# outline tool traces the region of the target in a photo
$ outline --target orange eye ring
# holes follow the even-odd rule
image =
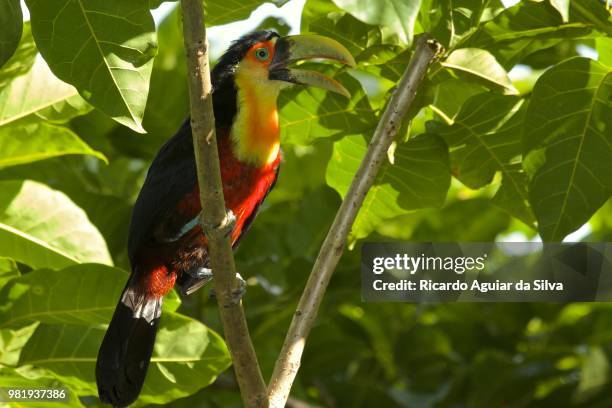
[[[269,57],[269,50],[265,47],[261,47],[254,50],[254,54],[258,60],[262,61],[262,62],[267,60]]]

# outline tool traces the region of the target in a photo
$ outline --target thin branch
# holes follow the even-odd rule
[[[386,159],[387,152],[412,102],[429,66],[441,50],[440,44],[423,35],[417,41],[414,54],[394,94],[377,127],[366,154],[339,209],[337,214],[322,246],[294,315],[280,354],[276,362],[268,390],[269,407],[279,408],[284,407],[300,365],[301,358],[307,337],[315,321],[319,307],[333,272],[343,252],[345,243],[352,225],[369,189],[373,184],[377,173],[381,165]]]
[[[215,129],[208,55],[208,45],[204,22],[204,14],[201,0],[181,0],[183,19],[183,33],[188,62],[190,100],[191,110],[191,123],[201,203],[203,209],[200,222],[207,237],[210,263],[213,272],[215,289],[225,336],[232,358],[235,372],[245,406],[250,407],[259,407],[266,406],[266,389],[249,333],[243,309],[241,304],[231,304],[231,293],[237,286],[235,277],[236,271],[229,234],[231,223],[227,217],[222,187]]]

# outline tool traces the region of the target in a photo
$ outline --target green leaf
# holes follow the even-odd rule
[[[0,329],[0,365],[7,365],[14,366],[18,363],[21,351],[36,329],[38,323],[34,322],[34,323],[14,329]]]
[[[359,60],[359,56],[370,47],[380,43],[382,35],[380,27],[368,25],[342,10],[332,2],[327,0],[308,0],[305,5],[301,17],[301,30],[305,32],[310,32],[315,33],[333,38],[343,44],[356,59]]]
[[[433,111],[444,119],[447,123],[451,124],[465,102],[469,98],[486,90],[481,86],[475,83],[466,81],[458,78],[451,78],[442,81],[434,85],[432,90],[433,94],[432,102],[429,106]]]
[[[496,193],[492,198],[491,202],[498,207],[504,210],[524,223],[531,228],[535,229],[536,220],[532,210],[529,204],[527,187],[528,185],[528,178],[520,163],[513,163],[504,166],[504,171],[501,184]]]
[[[11,81],[30,70],[32,65],[34,62],[37,51],[31,32],[29,21],[23,24],[23,32],[18,47],[12,56],[5,64],[0,67],[0,91]]]
[[[519,62],[526,56],[538,50],[550,47],[565,39],[584,37],[591,32],[590,26],[583,23],[570,23],[564,24],[558,11],[547,2],[519,2],[518,4],[505,10],[490,21],[479,27],[476,32],[464,41],[460,41],[462,47],[468,47],[481,48],[489,51],[504,68],[509,69]]]
[[[0,256],[9,257],[35,268],[47,267],[55,269],[83,262],[96,262],[110,265],[112,262],[105,243],[99,232],[89,221],[86,214],[63,194],[53,190],[46,186],[32,181],[2,181],[0,185]]]
[[[386,220],[403,214],[410,210],[428,207],[439,207],[443,205],[450,182],[450,173],[448,163],[448,150],[442,139],[434,135],[424,134],[397,145],[393,153],[393,164],[387,161],[383,163],[373,186],[367,195],[352,228],[352,236],[358,239],[368,236],[374,229]],[[367,149],[366,138],[359,136],[348,136],[335,143],[332,157],[328,165],[326,176],[327,183],[344,197]]]
[[[596,49],[599,55],[598,57],[598,61],[603,64],[609,66],[607,67],[612,67],[612,38],[606,37],[600,37],[595,40],[596,44]]]
[[[524,157],[523,166],[529,176],[529,197],[537,219],[542,239],[558,241],[586,222],[597,209],[606,202],[612,193],[612,180],[609,176],[612,172],[612,69],[586,58],[574,58],[561,63],[544,73],[536,83],[526,116],[523,140]]]
[[[20,274],[16,264],[14,260],[9,258],[4,257],[0,257],[0,287],[2,287],[9,281],[14,278],[18,277]]]
[[[451,2],[446,0],[425,0],[421,8],[420,20],[423,27],[424,31],[429,32],[439,41],[448,48],[454,47],[463,38],[473,32],[480,22],[486,21],[491,19],[505,9],[500,0],[487,1],[479,0],[455,0]]]
[[[521,137],[520,130],[523,123],[523,110],[520,109],[524,101],[518,97],[501,95],[489,92],[473,96],[466,101],[451,125],[432,125],[436,132],[445,139],[451,149],[450,159],[453,175],[468,187],[478,189],[492,182],[494,176],[497,171],[502,172],[502,183],[493,202],[529,225],[534,223],[531,211],[527,206],[528,198],[525,185],[525,177],[514,164],[521,154]],[[511,202],[505,202],[508,197],[512,198]]]
[[[0,168],[32,162],[58,156],[74,154],[91,155],[107,162],[103,154],[92,149],[75,134],[67,128],[51,125],[43,122],[35,123],[21,123],[16,125],[0,127]]]
[[[279,98],[281,133],[281,138],[283,142],[295,144],[310,144],[317,138],[348,134],[347,132],[357,132],[371,129],[376,123],[376,117],[359,82],[347,74],[340,74],[336,79],[344,85],[351,94],[350,99],[313,87],[298,87],[282,92]]]
[[[29,116],[46,119],[52,119],[57,122],[62,122],[89,111],[90,107],[78,94],[77,90],[72,86],[56,78],[42,59],[37,59],[26,75],[16,77],[0,89],[0,126],[11,124]]]
[[[587,354],[583,359],[584,359],[580,380],[574,396],[577,401],[586,401],[608,383],[608,374],[610,370],[610,365],[609,360],[605,352],[600,346],[594,345],[595,346],[590,346]]]
[[[19,0],[0,0],[0,66],[4,65],[10,58],[18,47],[22,33],[23,23],[23,19],[21,7]]]
[[[520,127],[522,122],[510,119],[515,118],[523,102],[519,97],[501,95],[490,92],[476,95],[468,99],[464,104],[452,125],[441,125],[436,127],[436,133],[443,137],[451,149],[451,164],[453,175],[470,188],[477,189],[489,184],[497,171],[503,171],[513,158],[520,155],[521,151]]]
[[[509,94],[517,94],[518,92],[511,82],[505,69],[496,61],[495,57],[485,50],[473,48],[463,48],[453,51],[441,64],[441,65],[464,77],[475,80],[477,82],[482,83],[486,86],[494,88],[500,88]]]
[[[612,36],[612,15],[609,8],[608,3],[601,2],[597,0],[583,0],[581,1],[569,1],[570,5],[569,15],[571,20],[585,23],[594,27],[594,28],[608,36]]]
[[[35,370],[25,369],[22,367],[16,368],[0,366],[0,400],[4,401],[8,400],[8,389],[65,389],[67,398],[61,401],[61,407],[82,407],[84,406],[73,392],[60,382],[49,376],[42,375],[41,370]],[[36,408],[57,408],[59,401],[53,400],[46,401],[26,402],[22,403],[14,402],[10,403],[10,407],[29,407],[36,406]]]
[[[25,323],[38,322],[54,324],[89,325],[101,325],[109,322],[128,277],[126,272],[120,269],[98,264],[82,264],[71,266],[61,270],[40,269],[23,275],[9,282],[0,292],[0,328],[19,327]]]
[[[271,1],[261,0],[227,0],[225,1],[206,1],[204,4],[205,8],[206,22],[207,26],[212,26],[225,24],[248,18],[253,11],[261,5]],[[278,7],[283,5],[289,0],[272,0],[271,2]]]
[[[421,0],[406,1],[402,0],[333,0],[336,5],[348,12],[358,19],[368,24],[381,26],[384,32],[389,35],[396,36],[402,44],[411,44],[414,33],[414,27],[421,3]]]
[[[464,200],[456,200],[446,205],[441,209],[426,212],[418,222],[409,238],[412,241],[464,242],[469,241],[483,242],[494,241],[497,235],[508,227],[510,219],[508,215],[491,204],[490,200],[483,198],[475,198]],[[469,223],[464,222],[469,219]]]
[[[556,9],[562,17],[562,21],[565,23],[569,21],[569,14],[570,0],[549,0],[550,4]]]
[[[54,73],[61,79],[75,86],[87,101],[114,119],[138,132],[145,132],[141,124],[146,103],[153,60],[157,47],[154,23],[146,0],[117,1],[105,0],[26,0],[32,19],[32,32],[41,53]]]
[[[161,319],[152,359],[142,391],[139,397],[139,403],[151,403],[162,404],[192,394],[209,384],[230,365],[230,358],[226,347],[220,336],[199,322],[175,313],[163,313]],[[20,355],[20,365],[30,365],[48,370],[55,378],[68,385],[82,395],[98,395],[94,375],[96,358],[105,330],[101,328],[92,326],[85,330],[80,326],[40,324]]]

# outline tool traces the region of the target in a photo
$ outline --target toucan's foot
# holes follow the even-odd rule
[[[219,225],[214,225],[206,224],[202,223],[201,225],[206,235],[208,235],[213,232],[216,233],[221,232],[225,237],[230,236],[234,229],[236,224],[236,217],[232,210],[227,209],[226,214],[224,218]]]
[[[236,279],[239,286],[231,292],[230,302],[223,307],[230,307],[238,304],[246,292],[247,283],[241,276],[239,273],[236,273]],[[216,298],[216,293],[214,287],[210,292],[210,298]]]
[[[228,209],[226,212],[226,218],[224,221],[224,229],[225,227],[224,233],[226,237],[231,236],[234,230],[236,223],[237,219],[232,210]],[[241,275],[237,274],[237,278]],[[242,280],[241,276],[240,279]]]
[[[185,271],[186,275],[186,279],[183,279],[180,286],[184,295],[189,295],[208,283],[213,279],[212,270],[209,268],[201,267],[197,267]]]

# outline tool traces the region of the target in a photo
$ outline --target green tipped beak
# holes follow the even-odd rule
[[[276,41],[274,58],[269,68],[269,79],[280,80],[293,83],[316,86],[349,97],[350,93],[339,83],[333,79],[318,72],[287,68],[289,64],[299,61],[313,59],[327,60],[337,62],[355,68],[355,60],[345,47],[333,39],[317,35],[298,35],[280,38]]]

